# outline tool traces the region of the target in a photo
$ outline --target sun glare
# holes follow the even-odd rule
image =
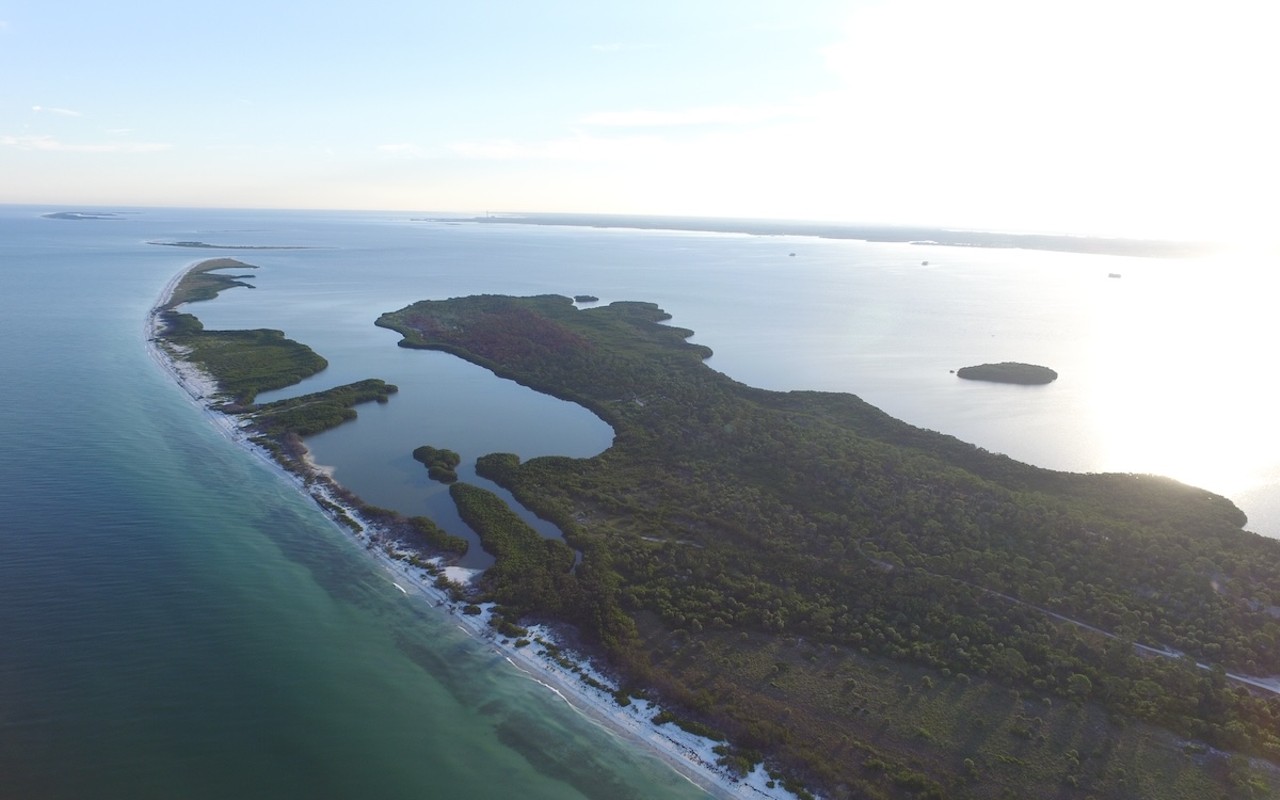
[[[1277,335],[1267,297],[1241,297],[1232,275],[1260,267],[1232,256],[1183,262],[1154,261],[1115,280],[1110,295],[1099,309],[1102,335],[1095,348],[1099,372],[1093,404],[1107,450],[1106,470],[1159,473],[1219,492],[1235,494],[1251,488],[1257,476],[1280,465],[1280,423],[1270,409],[1280,381],[1265,355]],[[1228,348],[1210,346],[1209,342],[1233,342]]]

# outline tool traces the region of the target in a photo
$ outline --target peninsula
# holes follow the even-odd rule
[[[1000,362],[960,368],[956,373],[959,378],[971,380],[1028,385],[1040,385],[1050,383],[1058,378],[1058,372],[1046,367],[1018,362]]]
[[[1279,673],[1280,543],[1243,531],[1244,515],[1223,497],[1150,475],[1072,475],[1035,468],[894,419],[847,393],[764,391],[735,382],[704,364],[710,353],[654,304],[628,301],[582,309],[568,297],[481,296],[415,303],[376,320],[402,335],[401,346],[446,351],[543,392],[579,403],[614,427],[614,446],[594,458],[483,456],[476,468],[563,531],[563,542],[534,535],[495,495],[463,482],[451,482],[451,497],[496,563],[472,582],[450,570],[448,540],[416,532],[420,523],[361,503],[308,464],[302,439],[318,425],[339,424],[359,401],[386,400],[393,388],[374,382],[265,406],[253,405],[253,387],[318,366],[278,331],[231,338],[166,305],[159,308],[169,355],[201,365],[219,381],[218,409],[234,414],[340,523],[431,575],[464,620],[484,620],[515,658],[565,659],[551,631],[567,631],[605,672],[574,669],[623,715],[642,707],[655,727],[710,740],[708,774],[754,776],[755,784],[715,783],[721,796],[794,796],[914,798],[1261,797],[1280,791],[1280,701],[1265,676]],[[427,467],[452,463],[450,454],[424,446],[417,453]],[[210,357],[229,343],[245,349],[231,362]],[[241,375],[245,363],[263,364],[263,374]]]
[[[355,418],[355,406],[368,401],[386,402],[397,388],[374,379],[269,404],[253,404],[255,392],[324,369],[325,361],[303,344],[285,338],[281,331],[207,331],[195,316],[177,309],[187,303],[213,299],[223,289],[248,286],[236,276],[218,274],[221,269],[257,269],[234,259],[212,259],[193,266],[169,283],[151,314],[150,350],[157,360],[228,435],[279,466],[342,529],[349,533],[394,576],[395,587],[411,586],[454,617],[459,627],[498,650],[508,662],[603,726],[648,749],[712,797],[796,798],[762,769],[745,776],[717,763],[716,742],[672,724],[654,702],[622,694],[614,679],[597,671],[586,657],[562,644],[557,633],[543,625],[511,626],[487,603],[481,606],[473,584],[474,572],[453,566],[453,559],[467,551],[468,541],[447,533],[426,517],[406,518],[392,510],[372,506],[339,484],[311,459],[302,438]],[[488,531],[486,547],[501,553],[506,535],[509,551],[542,537],[513,515],[498,496],[474,486],[454,485],[451,492],[463,517]],[[414,453],[451,472],[458,459],[451,451],[422,446]],[[552,552],[569,553],[560,542],[553,543]]]
[[[1130,798],[1136,773],[1166,788],[1147,796],[1227,796],[1260,776],[1228,778],[1203,755],[1210,747],[1280,758],[1275,695],[1233,689],[1230,677],[1280,673],[1280,655],[1269,645],[1280,624],[1255,598],[1280,590],[1280,543],[1241,530],[1245,517],[1224,498],[1161,478],[1135,475],[1074,475],[1030,467],[937,433],[911,427],[847,394],[763,391],[735,382],[704,364],[710,349],[692,343],[657,305],[631,302],[581,309],[568,298],[482,296],[416,303],[377,320],[403,335],[402,346],[447,351],[538,390],[584,405],[615,427],[615,446],[592,459],[483,457],[477,469],[562,529],[579,563],[528,544],[502,550],[480,589],[499,602],[499,624],[517,627],[528,618],[567,621],[606,654],[629,690],[657,696],[690,728],[725,738],[721,760],[745,770],[757,760],[831,796],[940,797],[1056,797],[1065,784],[1098,797]],[[1191,767],[1183,745],[1191,739],[1201,744]]]
[[[71,220],[118,220],[124,215],[118,212],[91,212],[69,211],[64,211],[60,212],[52,212],[41,215],[48,219]]]
[[[525,224],[735,233],[766,236],[807,236],[836,239],[854,239],[872,242],[897,242],[928,246],[949,246],[1018,249],[1167,258],[1197,257],[1218,252],[1223,248],[1213,243],[1046,234],[964,230],[930,227],[757,219],[680,217],[641,215],[553,213],[513,213],[475,217],[465,221],[486,224]],[[458,219],[431,220],[457,224]]]
[[[201,249],[238,250],[295,250],[316,249],[312,247],[296,245],[233,245],[208,243],[201,241],[184,241],[171,242],[161,241],[150,241],[146,244],[161,246]]]

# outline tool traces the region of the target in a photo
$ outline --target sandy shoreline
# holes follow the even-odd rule
[[[715,742],[689,733],[673,724],[654,725],[652,719],[659,709],[648,701],[634,699],[628,707],[619,707],[613,695],[616,685],[579,655],[565,649],[552,632],[543,626],[530,626],[527,638],[533,643],[519,648],[488,625],[489,607],[478,615],[463,614],[462,605],[451,600],[448,594],[434,585],[436,576],[401,559],[410,553],[399,550],[394,542],[377,547],[367,546],[382,539],[377,528],[331,493],[324,482],[311,483],[280,466],[269,453],[251,442],[242,427],[242,419],[212,409],[217,399],[217,383],[196,366],[182,359],[182,353],[157,341],[161,325],[159,316],[182,278],[208,260],[202,260],[188,266],[168,282],[148,315],[144,339],[149,355],[183,389],[211,423],[231,439],[269,464],[277,473],[323,507],[326,502],[359,522],[362,530],[355,533],[326,512],[337,528],[355,539],[388,572],[388,579],[410,599],[425,598],[428,604],[449,615],[460,629],[504,657],[511,667],[549,690],[593,723],[628,742],[648,749],[697,787],[718,798],[795,798],[780,786],[770,788],[768,774],[759,766],[742,781],[716,765]],[[445,570],[446,577],[459,583],[467,581],[475,572],[451,566]],[[560,657],[574,664],[574,670],[568,669],[547,651],[546,644],[560,648]],[[325,474],[325,469],[306,459],[315,476]],[[583,682],[583,675],[607,691]]]

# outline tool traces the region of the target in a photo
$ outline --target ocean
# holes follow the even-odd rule
[[[223,436],[145,353],[146,315],[171,276],[204,257],[231,256],[258,266],[246,288],[188,308],[211,328],[276,327],[330,359],[330,369],[275,397],[377,376],[402,387],[387,405],[362,408],[360,420],[310,440],[317,459],[372,503],[435,516],[456,529],[445,497],[407,453],[419,443],[450,447],[464,455],[464,480],[476,455],[494,451],[587,456],[608,447],[612,431],[584,409],[542,396],[442,354],[403,350],[374,319],[416,300],[479,293],[589,295],[656,302],[716,353],[708,364],[751,386],[853,392],[897,417],[1048,468],[1156,472],[1227,494],[1250,516],[1249,530],[1280,537],[1280,425],[1271,409],[1278,384],[1266,357],[1276,337],[1264,264],[1226,257],[1176,260],[728,234],[471,223],[391,213],[129,209],[110,219],[48,219],[49,208],[0,206],[0,363],[8,390],[0,409],[0,471],[7,500],[0,532],[0,797],[210,797],[699,797],[701,793],[653,757],[595,726],[456,628],[423,599],[403,595],[375,563],[271,468]],[[1044,364],[1061,373],[1048,387],[1019,387],[958,380],[952,369],[1004,359]],[[151,240],[304,248],[237,251],[156,246]]]

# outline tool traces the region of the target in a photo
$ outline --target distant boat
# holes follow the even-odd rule
[[[929,265],[929,261],[925,260],[923,261],[922,262],[922,266],[927,266]]]
[[[1108,274],[1109,279],[1110,278],[1120,278],[1122,274],[1113,272]]]

